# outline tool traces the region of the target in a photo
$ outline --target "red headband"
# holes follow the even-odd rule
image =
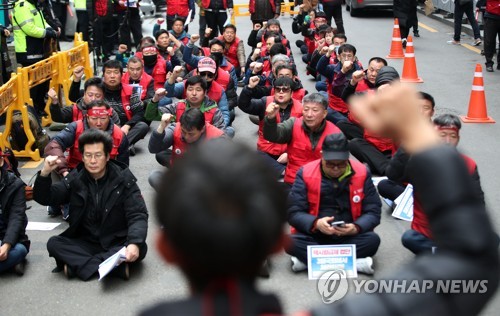
[[[450,130],[454,131],[458,134],[459,134],[459,130],[456,126],[450,125],[448,126],[438,126],[437,129],[440,130]]]
[[[142,49],[142,53],[144,54],[145,53],[156,53],[158,52],[157,48],[153,46],[148,46],[150,47],[146,47]]]
[[[90,116],[96,117],[101,116],[111,116],[112,112],[112,109],[100,109],[92,108],[87,110],[87,115]]]

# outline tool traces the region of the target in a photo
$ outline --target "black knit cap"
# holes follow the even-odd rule
[[[375,86],[378,87],[384,84],[387,84],[399,79],[400,78],[399,74],[396,69],[390,66],[383,66],[379,71],[375,80]]]

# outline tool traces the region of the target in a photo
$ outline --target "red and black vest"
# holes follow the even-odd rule
[[[255,9],[255,0],[250,0],[249,5],[249,11],[252,15],[253,14],[256,12]],[[269,0],[270,5],[271,5],[273,13],[274,12],[276,12],[276,8],[275,3],[273,0]]]
[[[211,1],[212,0],[204,0],[200,1],[202,2],[202,7],[205,8],[205,9],[210,7]],[[223,8],[226,9],[228,8],[227,3],[227,1],[226,0],[222,0]]]
[[[213,119],[214,115],[218,108],[215,104],[211,107],[207,108],[202,111],[204,115],[205,119],[205,121],[209,123],[213,123]],[[176,110],[176,122],[180,122],[180,118],[187,108],[189,108],[186,103],[185,100],[182,100],[177,103]]]
[[[185,142],[182,138],[181,133],[181,125],[177,124],[174,130],[174,135],[172,149],[171,165],[176,160],[184,155],[190,145]],[[221,137],[225,133],[219,129],[207,122],[205,126],[205,140]]]
[[[432,239],[432,235],[430,229],[427,217],[419,201],[418,196],[414,196],[413,215],[413,219],[411,225],[411,229],[412,229],[422,234],[428,238]],[[471,158],[467,156],[462,154],[461,156],[465,161],[468,170],[471,175],[475,172],[477,166],[475,161]]]
[[[263,134],[263,130],[264,120],[261,120],[259,123],[257,146],[258,150],[265,152],[271,155],[278,156],[286,152],[287,148],[287,144],[283,144],[275,143],[269,141],[264,138]],[[294,117],[298,118],[302,117],[302,103],[292,98],[292,106],[291,110],[290,117]],[[274,102],[274,97],[270,96],[266,98],[266,108],[272,102]],[[281,118],[278,114],[276,117],[277,123],[280,123]]]
[[[166,1],[167,7],[167,15],[171,16],[175,16],[176,15],[182,17],[187,17],[189,13],[189,0],[168,0]]]
[[[227,60],[234,66],[239,66],[239,63],[237,53],[240,40],[240,38],[236,37],[235,37],[234,41],[228,45],[227,44],[226,46],[224,54]],[[224,40],[223,36],[222,35],[218,37],[220,40],[224,42]]]
[[[217,70],[217,78],[215,78],[214,82],[218,83],[224,90],[227,90],[227,88],[231,80],[231,77],[229,73],[219,67]],[[192,71],[192,75],[198,75],[198,71],[199,70],[195,69]]]
[[[78,144],[78,140],[80,136],[85,130],[84,123],[82,120],[77,121],[77,122],[73,146],[69,149],[69,153],[67,159],[66,158],[68,168],[73,169],[82,161],[82,156],[79,150]],[[113,130],[111,135],[113,140],[113,146],[110,155],[110,159],[115,159],[119,154],[118,150],[122,141],[123,137],[123,133],[121,129],[115,124],[113,124]]]
[[[83,111],[78,108],[77,104],[73,104],[72,113],[72,121],[74,122],[79,120],[83,120],[84,116],[84,115]]]
[[[224,91],[223,87],[218,83],[216,81],[212,81],[210,88],[207,92],[207,96],[212,100],[218,103],[219,103],[222,97],[222,95]],[[186,91],[184,88],[183,97],[184,98],[186,98]],[[186,88],[186,80],[184,80],[184,85]]]
[[[303,177],[307,192],[307,198],[309,206],[308,213],[314,216],[318,216],[320,206],[321,184],[322,177],[321,170],[321,159],[320,159],[307,163],[303,168]],[[349,188],[350,208],[353,220],[354,221],[361,216],[362,210],[362,202],[364,198],[364,185],[367,175],[367,169],[363,164],[356,160],[351,160],[350,158],[349,162],[353,171],[353,174],[350,179]],[[291,227],[292,234],[296,232],[295,228]]]
[[[486,3],[486,12],[492,14],[496,15],[500,15],[500,0],[487,0]]]
[[[311,161],[321,158],[321,150],[324,139],[328,134],[340,133],[339,127],[326,120],[326,125],[315,148],[313,150],[309,136],[306,132],[303,125],[303,118],[297,118],[294,123],[291,140],[288,144],[287,150],[288,154],[288,162],[285,173],[284,182],[289,184],[293,184],[296,174],[300,167]]]
[[[121,97],[122,102],[122,106],[126,115],[127,119],[129,120],[132,118],[133,114],[131,110],[130,103],[130,99],[133,91],[133,87],[128,84],[122,84]]]
[[[167,64],[166,60],[162,57],[160,53],[158,53],[157,56],[157,60],[154,67],[153,68],[151,76],[154,80],[154,89],[155,91],[160,88],[164,88],[164,87],[166,80],[166,74],[167,74],[166,70]],[[136,52],[135,56],[143,60],[143,56],[141,52]],[[143,99],[142,97],[141,95],[141,99]]]
[[[141,96],[141,100],[144,100],[147,94],[147,89],[149,85],[153,79],[151,76],[144,72],[143,73],[140,79],[139,84],[142,88]],[[130,83],[130,74],[127,72],[123,74],[122,79],[122,85],[129,85]],[[155,89],[156,91],[156,86]]]

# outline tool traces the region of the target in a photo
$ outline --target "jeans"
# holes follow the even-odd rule
[[[399,183],[391,180],[383,180],[378,183],[377,187],[378,191],[381,196],[390,200],[393,201],[399,196],[403,193],[406,187]]]
[[[428,253],[432,252],[432,247],[434,247],[437,245],[433,241],[422,234],[414,230],[410,229],[405,232],[402,237],[402,243],[404,247],[408,249],[412,252],[417,255],[424,253]]]
[[[474,15],[473,4],[473,0],[467,3],[462,5],[455,3],[454,18],[454,41],[460,41],[460,37],[462,24],[462,19],[464,12],[466,15],[468,20],[472,27],[474,35],[474,39],[480,39],[480,32],[479,27]]]
[[[346,121],[348,120],[346,116],[345,116],[341,113],[328,107],[327,112],[328,113],[326,117],[327,120],[335,124],[336,124],[341,121]]]
[[[14,247],[11,248],[9,252],[6,260],[2,261],[0,261],[0,273],[1,273],[8,270],[12,268],[16,265],[24,260],[27,255],[28,251],[26,247],[22,244],[21,243],[17,243]],[[0,243],[1,245],[1,240]]]

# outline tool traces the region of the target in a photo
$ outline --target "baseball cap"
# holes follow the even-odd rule
[[[395,68],[390,66],[383,66],[379,71],[376,77],[375,82],[375,86],[378,87],[384,84],[390,83],[399,79],[400,78],[399,74]]]
[[[324,160],[345,160],[349,159],[349,155],[348,142],[346,138],[343,133],[337,133],[335,134],[331,134],[326,136],[323,143],[322,148],[322,155]]]
[[[204,72],[209,71],[207,72],[215,73],[217,69],[217,66],[214,60],[208,57],[203,57],[198,63],[198,72]]]

